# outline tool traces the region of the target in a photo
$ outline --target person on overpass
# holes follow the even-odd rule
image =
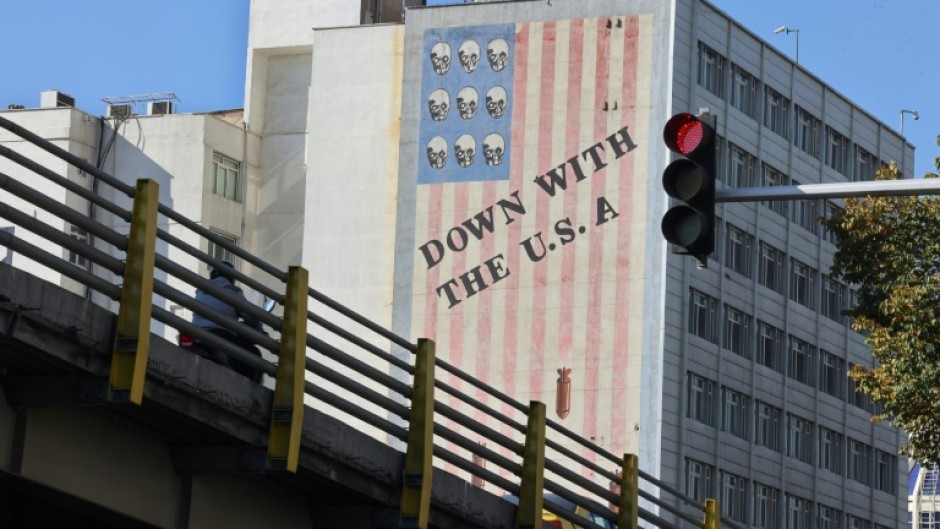
[[[263,333],[261,322],[255,318],[222,301],[201,289],[197,289],[195,299],[209,308],[234,320],[240,320],[246,325]],[[260,358],[261,354],[257,347],[248,340],[228,330],[206,317],[198,313],[194,313],[193,324],[231,342],[239,347]],[[261,370],[252,367],[231,357],[223,352],[214,350],[205,344],[201,344],[209,359],[230,368],[257,383],[261,382],[263,374]],[[219,267],[210,266],[210,281],[214,286],[223,289],[247,302],[241,288]],[[222,265],[234,271],[236,267],[230,261],[222,260]]]

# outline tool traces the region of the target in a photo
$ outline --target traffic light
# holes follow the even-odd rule
[[[713,125],[705,121],[708,117],[702,116],[698,117],[688,113],[679,113],[669,119],[663,130],[664,142],[670,150],[684,157],[669,163],[662,175],[664,189],[669,196],[680,201],[666,212],[662,220],[662,232],[666,240],[677,247],[677,253],[694,256],[703,267],[714,248],[715,190],[716,171],[715,156],[715,135]]]

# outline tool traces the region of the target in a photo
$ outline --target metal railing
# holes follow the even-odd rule
[[[304,376],[298,386],[313,404],[328,406],[407,448],[402,514],[420,519],[420,505],[428,505],[420,490],[430,482],[426,463],[433,454],[437,466],[458,474],[487,489],[504,493],[520,505],[519,527],[523,526],[523,511],[538,506],[585,529],[636,526],[631,514],[660,528],[679,528],[683,521],[698,527],[718,527],[717,506],[712,500],[703,505],[638,468],[635,457],[608,452],[556,422],[545,418],[543,405],[521,403],[434,355],[434,343],[412,343],[303,283],[299,288],[302,301],[291,290],[291,271],[284,272],[165,205],[153,205],[160,216],[191,231],[195,240],[205,239],[233,254],[256,270],[253,276],[232,270],[230,276],[252,291],[278,302],[285,310],[283,319],[219,288],[172,257],[183,254],[214,267],[223,264],[198,247],[157,227],[154,235],[168,248],[166,255],[153,255],[153,293],[178,306],[204,316],[267,351],[277,362],[258,357],[146,299],[153,319],[186,334],[275,379],[275,405],[271,421],[290,422],[287,411],[296,412],[289,399],[279,403],[286,337],[298,324],[284,321],[294,308],[302,311],[300,350]],[[0,172],[0,189],[94,236],[97,244],[91,245],[4,202],[0,202],[0,216],[60,249],[58,255],[11,233],[0,231],[0,244],[115,301],[122,300],[122,289],[98,274],[104,271],[124,278],[130,261],[138,258],[129,253],[129,238],[107,224],[75,210],[11,176]],[[129,210],[1,144],[0,155],[49,182],[93,204],[116,222],[130,224],[134,236],[135,209]],[[137,189],[1,116],[0,126],[112,188],[119,195],[133,201],[140,199]],[[270,327],[272,337],[209,309],[194,299],[190,289],[201,289]],[[63,259],[62,249],[95,265],[97,274]],[[680,526],[639,505],[640,500],[674,517]],[[416,513],[407,509],[408,487],[416,488]],[[426,424],[415,423],[419,406],[427,406]],[[530,522],[537,527],[542,515],[540,508]],[[417,437],[423,427],[430,446]],[[696,516],[683,503],[707,513]],[[271,288],[269,284],[285,285],[286,292]],[[291,429],[286,437],[300,434]]]

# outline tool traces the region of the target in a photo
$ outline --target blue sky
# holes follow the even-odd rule
[[[105,112],[102,97],[173,91],[179,96],[178,110],[183,113],[243,107],[249,0],[163,0],[154,3],[137,0],[4,0],[2,7],[4,26],[0,36],[0,109],[10,104],[38,105],[40,92],[54,87],[76,97],[78,107],[95,114]],[[940,14],[940,0],[712,0],[713,4],[792,58],[795,51],[795,35],[776,35],[772,30],[783,25],[799,29],[800,64],[889,126],[899,129],[901,109],[918,110],[919,121],[906,114],[903,129],[909,141],[917,147],[915,176],[934,169],[933,160],[940,152],[935,140],[940,131],[940,44],[935,33]]]

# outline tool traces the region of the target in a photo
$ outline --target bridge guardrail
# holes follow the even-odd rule
[[[232,270],[232,279],[285,307],[283,319],[212,285],[208,280],[162,254],[152,255],[152,267],[166,275],[152,278],[152,292],[137,293],[133,301],[122,300],[120,311],[151,313],[153,319],[192,336],[275,378],[275,395],[269,451],[269,468],[296,469],[304,394],[382,432],[406,445],[402,507],[402,527],[427,527],[431,461],[470,478],[475,483],[518,497],[518,527],[540,527],[543,508],[586,529],[637,527],[638,518],[664,528],[679,527],[639,505],[639,499],[696,526],[718,529],[718,503],[710,499],[703,505],[639,468],[636,456],[612,454],[545,416],[544,404],[519,402],[436,356],[434,342],[422,339],[415,345],[309,286],[303,269],[281,270],[161,203],[141,205],[143,192],[64,150],[1,116],[0,126],[106,184],[136,203],[130,211],[7,147],[0,145],[0,155],[93,204],[131,227],[129,237],[0,171],[0,189],[93,235],[100,242],[90,245],[1,201],[0,216],[116,276],[125,276],[140,258],[130,239],[144,232],[203,263],[218,267],[222,262],[149,221],[136,221],[145,206],[237,256],[271,279],[266,281]],[[118,302],[128,290],[12,234],[0,231],[1,244]],[[206,317],[273,354],[277,363],[257,357],[151,302],[152,294]],[[170,278],[190,287],[199,288],[253,316],[273,330],[271,337],[218,314],[168,282]],[[543,496],[546,491],[586,510],[573,512]],[[681,508],[682,503],[695,506],[705,513],[704,522]],[[130,388],[118,388],[112,398],[133,400]],[[342,324],[325,317],[326,312],[346,320]],[[284,292],[268,287],[267,283],[284,284]],[[129,370],[139,369],[139,359],[132,361]],[[736,529],[737,525],[721,519],[723,525]],[[318,305],[315,310],[307,308],[310,299]],[[135,336],[130,345],[143,348]],[[146,370],[146,351],[133,351],[143,355]],[[466,384],[474,394],[460,390]]]

